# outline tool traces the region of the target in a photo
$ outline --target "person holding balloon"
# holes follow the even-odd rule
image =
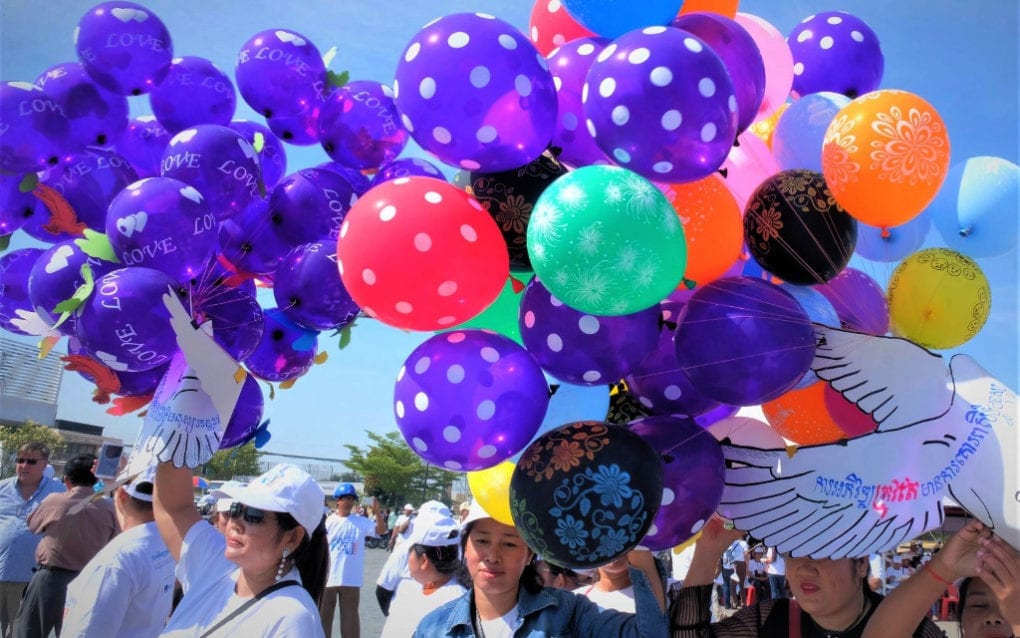
[[[514,635],[541,636],[574,635],[592,637],[658,637],[666,634],[666,625],[662,604],[643,570],[632,567],[637,614],[630,614],[609,610],[600,613],[598,606],[586,598],[561,589],[546,588],[540,585],[535,568],[535,553],[526,544],[516,528],[493,518],[476,500],[461,531],[461,545],[464,562],[472,582],[468,592],[427,615],[418,626],[414,638],[449,636],[486,638],[509,637]],[[648,552],[632,552],[635,561],[652,558]]]
[[[703,528],[696,544],[691,566],[682,588],[670,590],[671,638],[776,638],[794,636],[806,638],[860,638],[883,600],[880,595],[871,591],[868,582],[869,561],[867,556],[835,559],[785,556],[787,579],[794,597],[790,599],[763,600],[740,609],[730,616],[714,623],[710,622],[710,596],[716,566],[722,553],[734,540],[743,536],[743,532],[734,529],[718,516],[713,516]],[[919,617],[903,635],[918,638],[938,638],[944,635],[931,619]]]

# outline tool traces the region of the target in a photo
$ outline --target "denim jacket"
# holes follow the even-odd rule
[[[667,634],[667,619],[658,604],[643,572],[631,567],[630,572],[634,588],[636,614],[631,614],[610,610],[600,611],[599,607],[587,598],[562,589],[546,588],[537,593],[531,593],[523,587],[519,588],[518,601],[519,615],[513,632],[514,638],[566,638],[570,637],[589,638],[665,638]],[[430,613],[422,620],[414,634],[414,638],[475,638],[472,622],[472,589],[463,596],[440,607]]]

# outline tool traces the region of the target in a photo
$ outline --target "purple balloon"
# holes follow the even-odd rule
[[[306,373],[313,363],[317,350],[317,331],[305,329],[293,322],[276,308],[264,310],[265,327],[261,339],[253,352],[242,361],[252,374],[262,379],[273,382],[295,379]]]
[[[160,176],[162,156],[167,144],[170,140],[171,136],[153,116],[140,116],[129,121],[127,128],[121,138],[115,143],[115,150],[132,164],[139,178]]]
[[[91,355],[116,372],[124,371],[135,372],[151,369],[168,363],[177,350],[176,338],[170,323],[170,315],[163,302],[163,295],[178,284],[162,271],[144,267],[127,267],[112,271],[97,280],[94,293],[82,307],[78,319],[77,334],[83,345]]]
[[[431,177],[447,181],[443,172],[431,162],[420,158],[409,157],[394,160],[384,163],[373,177],[370,184],[373,187],[386,181],[402,177],[421,176]]]
[[[26,82],[1,82],[0,87],[0,150],[0,170],[6,173],[26,173],[57,165],[63,152],[67,150],[74,150],[75,146],[70,141],[70,124],[60,104],[37,86]]]
[[[738,113],[737,133],[743,132],[756,118],[764,95],[765,85],[765,67],[759,48],[753,38],[737,21],[715,13],[696,12],[677,16],[670,26],[692,33],[711,47],[724,63],[734,87]]]
[[[681,311],[675,341],[678,360],[692,385],[706,396],[721,403],[742,406],[759,404],[780,396],[795,386],[807,371],[814,356],[815,344],[814,330],[806,313],[792,297],[773,284],[744,277],[723,278],[696,291]]]
[[[92,80],[82,65],[77,62],[68,62],[51,67],[36,78],[36,84],[60,105],[71,126],[70,131],[69,145],[74,147],[97,146],[104,147],[114,144],[122,136],[128,125],[128,101],[126,97],[107,90]]]
[[[663,321],[658,334],[658,340],[654,350],[631,371],[624,379],[631,392],[641,405],[658,415],[680,415],[694,417],[709,413],[721,407],[719,403],[708,398],[694,388],[682,370],[677,355],[674,340],[676,320],[684,304],[678,303],[662,303],[659,309],[662,313]]]
[[[358,197],[362,196],[366,192],[375,184],[361,172],[356,169],[349,167],[331,161],[320,164],[315,168],[328,170],[338,174],[346,179]]]
[[[349,181],[334,171],[318,168],[310,168],[301,170],[286,177],[274,188],[269,201],[269,213],[280,237],[289,242],[292,247],[327,239],[337,240],[340,226],[357,197]]]
[[[264,398],[259,382],[252,376],[248,376],[244,381],[237,404],[225,429],[220,442],[220,450],[238,446],[248,442],[254,437],[262,419],[264,407]]]
[[[318,119],[321,112],[321,104],[317,103],[307,111],[293,116],[267,118],[267,125],[273,134],[289,145],[300,146],[312,146],[319,143],[318,134]]]
[[[233,287],[205,282],[192,291],[191,300],[197,322],[211,321],[213,328],[213,340],[236,360],[243,360],[253,352],[261,340],[265,325],[263,311],[254,295],[254,291],[249,292],[249,286]]]
[[[273,292],[278,308],[299,325],[314,330],[323,330],[341,328],[355,319],[361,308],[354,302],[341,281],[336,260],[336,241],[322,241],[297,246],[286,256],[276,271]]]
[[[359,169],[375,169],[397,157],[407,144],[409,135],[399,120],[391,88],[373,80],[361,80],[348,83],[335,92],[326,100],[318,117],[318,139],[326,153],[336,162]]]
[[[118,0],[100,4],[92,8],[79,20],[75,42],[77,54],[87,72],[99,84],[119,95],[139,95],[150,92],[166,77],[173,57],[173,48],[169,32],[161,20],[148,8],[134,3]]]
[[[0,235],[10,234],[22,227],[27,221],[37,215],[37,205],[40,201],[30,192],[21,192],[20,185],[23,175],[10,175],[0,174]]]
[[[291,243],[281,236],[278,225],[270,217],[268,200],[257,200],[238,216],[220,223],[219,240],[223,257],[236,268],[243,272],[258,275],[269,275],[275,271],[279,264],[292,247]]]
[[[556,124],[556,98],[553,80],[545,60],[528,38],[512,25],[490,16],[468,13],[456,13],[437,19],[419,31],[405,49],[398,63],[394,85],[395,102],[405,127],[420,146],[443,161],[466,169],[490,172],[510,169],[531,162],[547,147],[553,136]]]
[[[815,289],[822,293],[833,305],[843,328],[874,335],[885,335],[889,330],[889,310],[886,296],[880,285],[868,275],[859,270],[847,267],[824,285],[816,285]]]
[[[286,173],[287,159],[284,144],[268,127],[258,123],[244,120],[235,120],[228,124],[230,128],[236,131],[255,147],[256,134],[261,134],[263,147],[259,153],[259,158],[263,181],[267,190],[271,190]]]
[[[550,71],[556,81],[557,107],[557,123],[552,145],[561,149],[558,160],[575,167],[593,164],[605,164],[611,162],[596,143],[585,123],[582,95],[585,80],[593,62],[609,42],[606,38],[585,37],[575,39],[558,47],[548,55]]]
[[[161,163],[161,176],[177,179],[193,186],[201,193],[209,208],[218,220],[227,219],[241,212],[254,200],[260,198],[260,169],[257,153],[249,142],[239,133],[225,126],[206,124],[181,131],[172,138],[165,149]]]
[[[119,396],[131,397],[152,394],[169,367],[169,363],[148,370],[136,372],[121,371],[113,373],[120,382],[120,386],[116,393]],[[75,335],[68,335],[67,354],[92,357]],[[95,382],[95,376],[81,370],[77,370],[78,374],[91,383]]]
[[[720,167],[728,155],[736,136],[737,104],[732,81],[723,62],[710,46],[692,34],[671,27],[651,27],[625,33],[607,46],[592,65],[584,86],[588,98],[584,105],[588,127],[599,147],[618,164],[655,182],[689,182],[708,176]]]
[[[66,157],[60,165],[47,172],[42,182],[60,193],[70,206],[79,220],[98,232],[105,232],[107,210],[114,197],[126,187],[139,179],[137,173],[127,160],[112,150],[94,148]]]
[[[879,88],[884,70],[884,58],[877,35],[865,22],[850,13],[839,11],[828,11],[815,14],[805,19],[786,38],[794,60],[794,74],[792,93],[797,97],[823,91],[840,93],[852,99]]]
[[[236,99],[234,87],[229,77],[208,59],[192,56],[184,56],[173,60],[166,78],[150,93],[149,98],[153,113],[162,126],[171,134],[201,124],[229,125],[235,111]]]
[[[47,249],[39,256],[31,270],[28,280],[28,288],[32,306],[38,315],[49,325],[53,325],[61,314],[55,310],[57,305],[71,298],[84,281],[81,271],[83,265],[89,264],[94,280],[119,267],[115,263],[91,257],[82,251],[74,240],[67,240],[58,243]],[[75,335],[76,317],[73,313],[58,329],[66,335]]]
[[[125,266],[143,266],[160,270],[179,282],[184,283],[197,278],[217,248],[217,223],[200,193],[194,187],[179,180],[167,177],[154,177],[135,182],[120,192],[110,204],[105,226],[105,231],[118,258]]]
[[[521,299],[519,321],[523,344],[547,373],[565,382],[580,385],[602,385],[617,381],[626,375],[654,350],[659,337],[659,307],[655,306],[635,313],[616,316],[594,316],[569,307],[550,293],[536,277],[527,286]]]
[[[662,501],[651,527],[641,543],[653,551],[671,548],[689,539],[701,529],[715,511],[721,499],[724,487],[725,469],[723,453],[716,439],[698,424],[687,418],[667,416],[651,416],[629,423],[628,428],[639,435],[660,454],[663,470],[663,492]]]
[[[295,32],[281,29],[269,29],[256,34],[241,46],[235,71],[238,92],[249,106],[265,118],[290,117],[304,113],[314,105],[325,83],[326,71],[320,52],[307,38]]]
[[[26,248],[8,252],[0,256],[0,327],[12,333],[24,335],[30,334],[15,326],[14,321],[22,319],[18,311],[33,312],[33,306],[30,298],[29,285],[29,276],[37,260],[44,253],[43,249],[37,248]]]
[[[398,426],[406,442],[421,458],[434,465],[455,471],[471,471],[492,467],[522,450],[531,440],[542,422],[548,403],[548,387],[541,369],[532,356],[517,343],[499,334],[483,330],[458,330],[433,336],[417,347],[409,356],[398,374],[394,392],[395,412]]]

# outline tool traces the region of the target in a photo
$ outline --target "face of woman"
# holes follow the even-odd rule
[[[830,629],[842,629],[845,625],[853,622],[860,613],[863,602],[862,580],[867,571],[867,561],[863,559],[818,559],[785,557],[786,576],[792,592],[801,607],[819,624]]]
[[[531,559],[531,552],[515,528],[487,518],[476,521],[470,531],[464,551],[464,559],[475,588],[490,596],[505,594],[516,594],[522,573]]]
[[[256,572],[262,572],[276,569],[281,559],[283,547],[287,547],[293,552],[300,540],[300,527],[284,532],[279,526],[274,512],[263,512],[261,523],[246,519],[246,514],[233,515],[232,510],[224,531],[226,542],[225,557],[243,569]]]
[[[982,580],[975,578],[970,581],[965,602],[960,618],[962,637],[967,638],[1007,638],[1012,635],[1011,629],[1005,622],[999,609],[998,602]]]

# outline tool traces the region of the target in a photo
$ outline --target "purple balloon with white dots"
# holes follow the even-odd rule
[[[538,157],[550,143],[555,130],[557,105],[554,84],[547,62],[527,37],[507,22],[483,14],[455,13],[431,22],[413,37],[399,59],[394,84],[395,103],[405,127],[420,146],[446,163],[470,170],[501,171],[524,165]]]
[[[737,128],[737,103],[731,78],[721,59],[705,42],[688,32],[670,27],[655,26],[628,32],[610,43],[599,55],[589,71],[584,90],[586,123],[598,146],[616,163],[654,181],[675,183],[695,181],[714,173],[725,160],[734,142]]]
[[[659,309],[657,305],[635,313],[616,316],[595,316],[572,308],[553,296],[537,278],[533,278],[526,288],[521,301],[519,320],[522,339],[525,346],[547,372],[562,381],[579,385],[603,385],[617,381],[639,364],[656,347],[659,333]]]
[[[398,426],[406,442],[425,461],[448,470],[471,471],[492,467],[522,450],[532,439],[542,422],[548,406],[548,387],[541,369],[531,354],[511,339],[487,330],[458,330],[433,336],[417,347],[407,358],[397,377],[394,393],[394,407]]]
[[[600,163],[610,163],[604,152],[598,147],[587,128],[583,111],[582,92],[587,74],[597,56],[610,41],[604,38],[586,37],[572,40],[553,50],[548,56],[549,66],[555,82],[558,105],[557,123],[552,145],[560,149],[557,159],[571,166],[581,166]]]
[[[849,13],[840,11],[819,12],[805,19],[791,31],[787,38],[794,62],[794,73],[792,93],[797,97],[823,91],[840,93],[852,99],[879,89],[884,71],[884,58],[878,37],[864,21]]]

